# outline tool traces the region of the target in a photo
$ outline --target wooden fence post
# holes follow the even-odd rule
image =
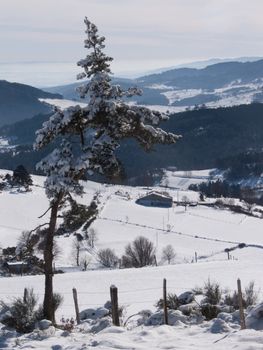
[[[26,288],[24,288],[23,302],[26,303],[28,298],[28,289]]]
[[[163,303],[164,319],[164,324],[168,325],[168,320],[167,303],[167,292],[166,283],[166,279],[163,279]]]
[[[112,315],[112,320],[114,325],[116,326],[120,326],[119,316],[118,303],[118,290],[116,286],[112,285],[110,288],[111,303]]]
[[[198,260],[198,256],[196,251],[195,253],[195,260],[196,264]]]
[[[77,291],[76,288],[73,288],[73,295],[74,303],[75,307],[76,317],[77,324],[80,324],[79,306],[78,305]]]
[[[240,320],[241,330],[246,329],[245,319],[243,305],[242,291],[241,287],[241,283],[240,279],[237,280],[238,296],[239,307],[240,315]]]

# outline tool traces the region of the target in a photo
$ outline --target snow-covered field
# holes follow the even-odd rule
[[[69,107],[78,105],[82,107],[88,106],[87,105],[86,103],[82,103],[78,101],[69,100],[65,99],[61,99],[41,98],[39,100],[42,102],[52,105],[53,105],[62,109],[64,109],[69,108]]]
[[[262,82],[260,80],[252,83],[246,84],[239,81],[235,81],[228,85],[221,88],[216,89],[207,91],[200,89],[183,89],[181,90],[167,87],[165,92],[161,93],[168,99],[170,105],[177,101],[181,101],[185,99],[190,98],[201,96],[209,95],[210,96],[214,95],[218,100],[205,103],[205,105],[209,108],[229,107],[238,105],[243,104],[250,104],[253,100],[255,95],[261,91]],[[192,104],[191,106],[187,100],[185,102],[184,108],[189,107],[194,107]],[[165,84],[161,89],[165,90]]]
[[[164,171],[164,175],[161,182],[161,185],[166,186],[177,189],[183,190],[187,190],[191,184],[200,184],[201,182],[205,182],[211,180],[216,180],[222,178],[222,174],[216,173],[216,169],[212,169],[193,171],[179,171],[169,170],[169,169]]]
[[[210,95],[208,96],[214,95],[217,100],[205,103],[207,108],[215,108],[236,106],[242,104],[249,104],[253,102],[254,98],[261,90],[262,81],[260,80],[247,84],[237,81],[221,88],[215,89],[211,91],[208,91],[200,89],[182,89],[180,90],[163,84],[159,85],[157,84],[149,86],[148,88],[164,90],[161,94],[165,96],[168,100],[167,105],[147,105],[148,108],[159,111],[164,113],[168,111],[172,114],[182,112],[191,108],[195,108],[195,104],[191,104],[187,99],[201,96]],[[40,101],[53,105],[63,109],[71,106],[78,105],[85,106],[85,103],[70,100],[54,99],[40,99]],[[173,103],[177,101],[182,101],[186,99],[186,103],[181,106],[173,106]]]
[[[154,310],[156,301],[162,296],[162,280],[166,277],[168,293],[181,293],[203,284],[209,278],[213,281],[218,281],[223,286],[235,291],[237,277],[241,278],[243,286],[254,280],[257,288],[263,288],[263,250],[262,219],[232,213],[231,211],[198,205],[192,207],[174,206],[169,209],[165,208],[145,207],[136,203],[136,199],[148,193],[152,189],[105,185],[89,182],[85,186],[85,194],[77,201],[89,205],[95,193],[99,193],[99,214],[91,226],[96,230],[98,237],[88,270],[84,271],[74,268],[75,263],[72,257],[72,236],[60,236],[57,241],[61,251],[56,260],[56,266],[70,272],[55,275],[54,279],[55,291],[63,295],[64,301],[56,316],[58,321],[63,317],[74,317],[74,305],[72,295],[72,288],[77,287],[80,310],[102,306],[110,297],[109,289],[112,284],[117,285],[119,292],[119,304],[125,306],[124,320],[143,309]],[[199,325],[189,325],[178,321],[175,326],[146,326],[134,327],[132,322],[121,328],[110,327],[97,334],[91,334],[79,329],[66,336],[58,329],[52,336],[39,338],[36,333],[16,338],[12,332],[1,333],[0,348],[11,349],[88,349],[94,347],[98,349],[216,349],[263,349],[262,333],[253,330],[241,331],[237,328],[230,328],[228,333],[218,334],[211,331],[214,321],[206,322]],[[42,177],[34,176],[34,185],[31,192],[23,193],[4,191],[0,194],[0,247],[15,246],[21,231],[32,229],[48,220],[48,215],[38,219],[48,207],[48,202],[45,196]],[[118,269],[112,270],[100,268],[96,258],[96,251],[101,248],[113,248],[119,257],[124,253],[125,246],[139,235],[149,238],[155,244],[158,266],[138,269]],[[1,277],[0,299],[7,301],[23,294],[23,287],[33,287],[41,301],[44,290],[44,276]],[[175,177],[168,173],[168,178],[174,180],[166,190],[176,202],[186,196],[193,202],[198,202],[198,194],[186,190],[186,183],[179,182],[186,176],[188,181],[202,181],[209,178],[209,171],[192,172],[190,180],[188,174],[178,172]],[[162,261],[162,248],[171,243],[177,254],[174,264],[168,265]],[[232,260],[228,260],[224,249],[235,246],[239,243],[248,243],[256,246],[232,251]],[[197,263],[193,263],[195,251],[199,258]],[[163,192],[164,188],[154,188]]]

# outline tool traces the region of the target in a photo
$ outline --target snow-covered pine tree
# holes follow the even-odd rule
[[[57,216],[61,204],[66,194],[71,193],[81,194],[82,190],[80,180],[85,172],[98,172],[110,176],[117,174],[121,167],[115,156],[115,150],[119,147],[121,139],[134,137],[145,150],[150,150],[154,144],[171,144],[176,142],[180,136],[164,131],[157,127],[161,121],[167,120],[168,116],[141,106],[131,105],[123,102],[123,98],[143,93],[135,87],[124,91],[120,86],[111,84],[111,76],[110,63],[112,59],[103,52],[105,37],[99,36],[97,27],[85,17],[86,32],[87,36],[83,45],[90,51],[86,57],[77,63],[85,71],[78,75],[78,79],[87,79],[84,84],[77,89],[82,98],[87,97],[88,103],[86,107],[75,106],[64,110],[57,109],[55,113],[48,121],[44,123],[42,129],[38,130],[34,149],[40,149],[55,140],[61,139],[61,146],[57,148],[37,165],[38,169],[43,171],[47,176],[45,183],[46,193],[50,201],[51,212],[44,253],[45,269],[45,282],[44,315],[47,319],[54,321],[52,263],[53,265],[53,240],[56,228]],[[76,138],[79,138],[79,150],[74,153],[76,149]]]

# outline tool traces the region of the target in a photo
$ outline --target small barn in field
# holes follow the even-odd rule
[[[137,199],[136,203],[142,205],[146,206],[163,207],[167,208],[172,207],[173,203],[173,198],[167,194],[153,191],[138,199]]]
[[[29,267],[27,263],[21,261],[17,261],[15,262],[7,262],[7,268],[9,273],[14,274],[18,274],[22,275],[23,273],[27,273],[29,271]]]

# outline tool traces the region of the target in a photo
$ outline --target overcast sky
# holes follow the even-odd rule
[[[115,62],[113,68],[115,72],[141,70],[145,70],[203,59],[218,57],[263,56],[263,0],[0,0],[0,46],[1,50],[0,63],[32,61],[41,62],[72,62],[73,64],[85,54],[83,47],[84,33],[83,19],[85,15],[98,26],[100,33],[106,36],[106,52],[113,57]]]

